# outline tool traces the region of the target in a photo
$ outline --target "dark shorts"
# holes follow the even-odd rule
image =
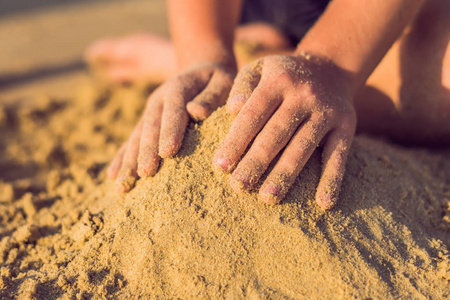
[[[260,22],[269,23],[283,32],[290,40],[293,46],[297,45],[302,38],[313,25],[326,8],[330,0],[245,0],[241,17],[241,24]]]

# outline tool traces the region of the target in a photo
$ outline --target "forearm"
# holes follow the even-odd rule
[[[183,70],[195,65],[206,63],[218,63],[235,67],[235,61],[233,53],[233,47],[234,31],[240,14],[241,0],[229,0],[225,1],[215,0],[168,0],[169,19],[172,37],[176,52],[177,58],[178,69]]]
[[[368,0],[364,1],[354,0],[333,0],[322,16],[308,33],[297,47],[296,53],[306,52],[326,58],[340,68],[348,72],[349,76],[349,86],[352,91],[356,91],[364,82],[391,46],[416,14],[425,0]]]

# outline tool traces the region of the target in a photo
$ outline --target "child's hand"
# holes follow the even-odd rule
[[[153,176],[158,170],[160,159],[174,156],[180,148],[190,115],[194,120],[202,120],[209,116],[216,108],[225,103],[226,98],[231,88],[235,73],[234,69],[215,64],[208,64],[193,68],[169,80],[154,91],[148,100],[145,110],[141,119],[128,140],[122,147],[110,165],[107,172],[109,177],[116,180],[116,189],[121,192],[128,192],[133,188],[137,177]]]
[[[234,189],[251,189],[263,174],[277,154],[283,150],[282,154],[260,189],[259,194],[263,202],[276,203],[283,199],[301,170],[319,144],[324,141],[323,158],[323,174],[317,189],[316,200],[319,206],[325,209],[331,208],[336,202],[345,170],[345,164],[355,130],[356,118],[350,91],[348,75],[328,61],[305,54],[288,56],[268,56],[243,68],[236,78],[227,103],[227,108],[229,112],[237,115],[228,134],[214,157],[214,163],[227,173],[233,171],[231,178],[231,184]]]

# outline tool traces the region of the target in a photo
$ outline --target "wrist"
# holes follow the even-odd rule
[[[213,40],[194,41],[193,46],[185,47],[177,46],[177,67],[180,72],[202,65],[215,65],[231,72],[236,73],[237,67],[234,53],[231,46],[224,43],[218,39]]]

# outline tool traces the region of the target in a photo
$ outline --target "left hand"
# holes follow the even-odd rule
[[[267,203],[278,203],[284,198],[297,176],[320,143],[324,142],[323,157],[323,171],[316,195],[317,204],[324,209],[329,209],[335,205],[345,170],[346,160],[355,131],[356,116],[352,101],[353,96],[350,87],[350,77],[346,72],[325,59],[303,53],[298,55],[267,56],[243,68],[236,78],[227,103],[227,110],[236,116],[228,134],[214,157],[214,164],[227,173],[232,171],[230,183],[234,190],[249,190],[255,185],[278,153],[284,151],[258,192],[261,200]]]
[[[170,79],[156,89],[149,98],[141,119],[131,134],[128,140],[121,148],[109,166],[107,172],[109,178],[116,180],[116,190],[122,193],[127,193],[133,188],[138,177],[146,177],[155,175],[158,170],[161,158],[169,158],[174,156],[180,148],[188,122],[190,116],[193,120],[205,120],[216,108],[225,103],[226,97],[231,88],[235,72],[235,67],[212,62],[194,66]]]

